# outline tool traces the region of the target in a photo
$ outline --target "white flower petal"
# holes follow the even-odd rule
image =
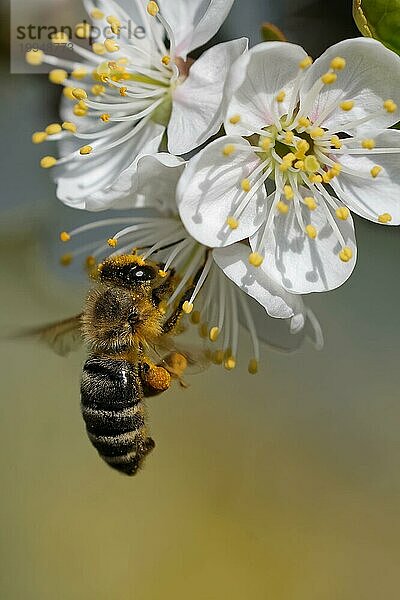
[[[150,121],[139,133],[128,142],[108,151],[87,156],[80,156],[64,164],[54,168],[54,175],[57,185],[57,196],[62,202],[71,207],[93,211],[103,210],[109,208],[123,208],[132,206],[131,192],[134,186],[133,179],[136,173],[137,161],[141,154],[157,153],[165,128]],[[111,141],[107,137],[107,142]]]
[[[310,239],[306,233],[300,228],[293,205],[286,215],[278,213],[274,218],[273,224],[271,229],[264,238],[263,253],[265,258],[260,268],[264,270],[270,277],[289,291],[296,294],[306,294],[312,292],[320,292],[335,289],[344,283],[352,273],[356,260],[356,245],[354,228],[351,216],[345,221],[337,220],[333,212],[328,208],[344,239],[345,245],[351,249],[353,256],[349,262],[342,262],[339,257],[342,246],[334,232],[326,214],[325,203],[320,198],[317,210],[311,211],[302,204],[301,211],[305,226],[309,224],[315,227],[318,233],[317,239]],[[263,228],[258,231],[250,240],[253,250],[258,249],[259,241]],[[311,194],[302,190],[304,197]]]
[[[278,42],[266,42],[256,46],[239,58],[233,66],[227,81],[225,93],[227,100],[225,128],[228,134],[234,134],[247,135],[278,120],[280,116],[287,112],[295,80],[300,74],[299,64],[307,55],[301,47],[293,44]],[[240,115],[242,121],[233,126],[229,120],[232,116]],[[281,91],[285,91],[285,100],[277,103],[277,96]]]
[[[337,72],[337,80],[334,84],[325,85],[314,102],[311,111],[306,115],[313,120],[321,121],[322,126],[334,130],[347,131],[346,124],[355,119],[359,119],[378,111],[382,111],[381,115],[362,125],[358,129],[359,133],[371,136],[374,131],[391,126],[399,120],[399,112],[389,113],[383,111],[383,102],[390,98],[400,105],[400,58],[393,52],[384,47],[380,42],[366,38],[358,38],[343,41],[331,47],[310,67],[302,84],[300,96],[303,104],[307,93],[318,79],[329,70],[332,59],[338,56],[346,59],[346,65],[343,70]],[[348,112],[341,110],[339,104],[346,100],[354,100],[354,108]]]
[[[173,107],[168,129],[168,146],[171,153],[179,155],[187,153],[202,144],[220,129],[223,119],[222,108],[223,90],[227,74],[232,64],[247,48],[247,39],[243,38],[218,45],[205,52],[193,65],[185,82],[177,87],[173,96]]]
[[[276,283],[263,271],[250,265],[248,260],[250,249],[246,244],[238,243],[224,248],[217,248],[213,250],[213,256],[215,261],[229,279],[235,283],[239,288],[259,302],[271,317],[280,318],[289,318],[302,312],[304,308],[301,296],[297,296],[289,293]]]
[[[249,297],[248,302],[257,332],[258,337],[260,341],[268,345],[268,347],[278,351],[288,353],[297,351],[308,337],[318,351],[323,347],[323,336],[322,331],[317,319],[310,309],[305,306],[302,312],[288,320],[278,319],[269,317],[262,306],[256,301]],[[291,328],[294,322],[298,323],[305,318],[305,324],[302,330],[292,332]]]
[[[336,155],[335,159],[345,167],[352,169],[356,174],[351,176],[343,172],[330,183],[338,196],[354,212],[372,221],[377,222],[380,215],[389,214],[392,218],[388,225],[400,225],[400,153],[375,154],[367,150],[361,155]],[[397,148],[400,152],[400,130],[385,130],[374,137],[377,148]],[[379,166],[383,168],[376,178],[371,177],[371,169],[375,166]],[[345,147],[360,147],[359,143],[348,140]]]
[[[177,208],[175,199],[177,183],[185,167],[185,161],[168,153],[158,153],[158,154],[143,156],[138,160],[137,167],[137,180],[136,193],[147,199],[147,206],[152,206],[163,212],[170,212],[177,213]]]
[[[159,4],[163,15],[170,25],[174,34],[176,46],[176,55],[186,59],[187,54],[196,48],[202,46],[212,38],[218,31],[228,14],[234,1],[231,0],[184,0],[159,0]]]
[[[238,219],[240,225],[235,229],[230,229],[227,225],[227,218],[234,214],[235,209],[244,196],[240,182],[260,164],[260,160],[253,152],[239,148],[230,156],[224,156],[223,151],[225,146],[230,145],[251,146],[248,142],[239,137],[223,137],[213,142],[188,162],[185,170],[179,182],[177,194],[178,207],[181,218],[187,230],[197,241],[211,247],[221,247],[246,238],[254,233],[260,225],[265,208],[266,191],[264,185],[260,188],[243,211]]]

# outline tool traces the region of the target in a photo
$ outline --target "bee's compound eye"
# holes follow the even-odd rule
[[[146,266],[135,266],[131,267],[128,278],[131,283],[135,283],[135,282],[139,283],[151,281],[155,278],[155,272],[153,268]]]
[[[115,264],[111,262],[105,262],[102,266],[100,272],[100,279],[103,281],[110,281],[116,284],[128,287],[152,281],[156,277],[156,273],[155,269],[148,265],[128,264]]]

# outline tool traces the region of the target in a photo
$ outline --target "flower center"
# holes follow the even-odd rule
[[[350,213],[347,207],[340,205],[336,197],[331,194],[331,190],[337,191],[336,179],[342,174],[375,180],[384,168],[375,164],[368,173],[361,173],[339,161],[341,155],[388,152],[397,152],[397,149],[378,149],[374,139],[358,137],[357,128],[377,116],[397,111],[397,106],[392,99],[385,100],[380,110],[360,119],[350,119],[336,130],[322,126],[327,117],[338,110],[348,113],[355,107],[355,101],[345,97],[328,104],[313,121],[310,117],[314,111],[314,105],[322,89],[335,83],[339,72],[346,68],[346,60],[337,56],[331,62],[329,71],[316,81],[299,104],[300,87],[303,79],[303,72],[313,61],[309,58],[301,60],[299,73],[293,84],[290,99],[284,89],[278,93],[268,110],[273,116],[273,123],[258,130],[242,120],[241,115],[233,115],[228,119],[232,125],[241,123],[243,127],[255,133],[247,139],[248,145],[227,144],[222,151],[225,156],[230,156],[237,148],[259,158],[259,163],[239,182],[242,192],[227,220],[227,231],[238,228],[241,214],[263,185],[269,179],[274,181],[276,189],[267,199],[267,215],[256,251],[250,254],[249,261],[254,266],[260,266],[264,259],[263,248],[274,219],[293,211],[299,227],[311,240],[317,240],[319,232],[312,223],[312,212],[321,207],[328,223],[338,241],[338,258],[344,262],[349,262],[353,256],[352,250],[347,246],[339,227],[340,222],[348,219]],[[377,215],[377,221],[386,223],[392,219],[390,214]],[[284,101],[286,110],[282,117],[282,108]]]

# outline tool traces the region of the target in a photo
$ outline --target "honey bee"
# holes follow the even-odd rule
[[[183,306],[193,292],[193,286],[184,292],[176,308],[166,317],[163,305],[176,287],[176,279],[173,272],[165,273],[160,264],[144,260],[136,254],[111,257],[103,261],[97,268],[95,274],[96,285],[89,291],[82,314],[40,330],[41,337],[61,354],[66,354],[82,339],[86,345],[89,355],[83,367],[81,382],[81,409],[89,439],[103,460],[111,467],[124,474],[134,476],[156,444],[148,434],[144,398],[162,393],[170,387],[171,378],[176,378],[184,387],[183,375],[191,359],[188,353],[176,350],[170,336],[179,332],[179,324],[183,311]],[[156,352],[162,360],[158,362],[149,357]]]

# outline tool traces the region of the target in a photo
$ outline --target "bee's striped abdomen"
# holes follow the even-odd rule
[[[142,385],[138,373],[138,369],[126,361],[95,357],[90,357],[84,365],[81,386],[81,400],[82,414],[85,421],[89,438],[101,457],[112,467],[129,475],[134,475],[140,466],[144,458],[154,447],[154,441],[147,436],[145,426]]]

